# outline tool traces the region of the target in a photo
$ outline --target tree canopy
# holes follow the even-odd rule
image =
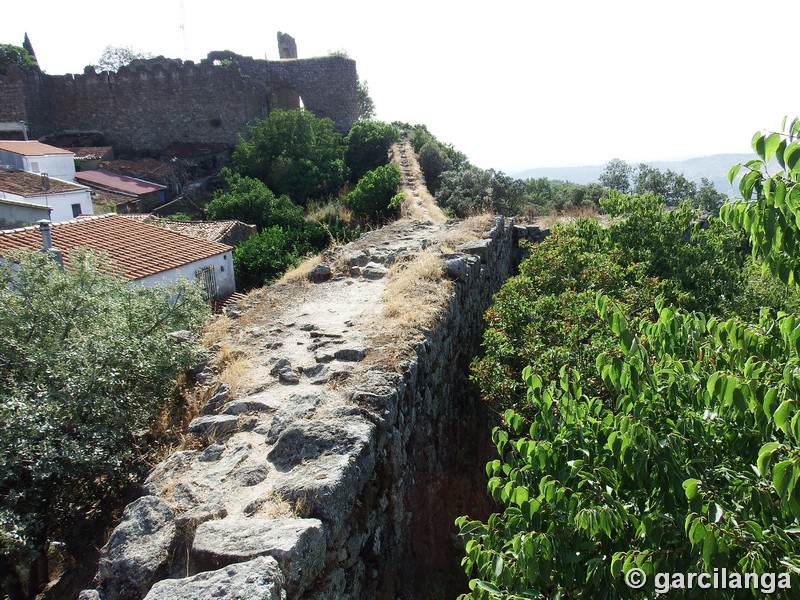
[[[153,57],[150,53],[139,51],[127,46],[117,46],[107,45],[103,51],[95,68],[101,71],[107,71],[116,72],[120,68],[129,64],[135,60],[147,59]]]
[[[287,194],[295,203],[305,206],[308,200],[322,199],[336,194],[344,182],[343,136],[335,131],[333,121],[326,118],[319,118],[304,110],[273,110],[267,119],[261,120],[249,127],[247,138],[241,137],[232,157],[235,166],[242,174],[262,180],[277,195]]]
[[[5,73],[9,66],[16,65],[26,70],[37,66],[37,60],[25,48],[9,44],[0,44],[0,73]]]

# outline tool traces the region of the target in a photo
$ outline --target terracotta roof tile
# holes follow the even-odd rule
[[[26,156],[35,156],[56,155],[73,154],[70,151],[36,141],[14,141],[0,140],[0,150],[4,150],[10,152]]]
[[[67,148],[74,153],[76,159],[89,160],[94,160],[101,159],[112,151],[112,146],[77,146]]]
[[[137,280],[233,250],[230,246],[198,239],[169,230],[133,220],[115,214],[87,217],[52,225],[51,231],[53,246],[62,251],[66,268],[71,268],[70,251],[79,247],[88,247],[107,254],[122,276],[130,280]],[[39,250],[43,243],[37,227],[27,227],[20,229],[0,231],[0,256],[16,249]]]
[[[101,187],[112,191],[140,195],[166,189],[163,185],[153,183],[130,177],[119,175],[102,170],[92,170],[88,171],[81,171],[76,173],[76,180],[86,184]]]
[[[6,192],[27,197],[32,197],[45,195],[46,193],[60,193],[87,190],[86,186],[79,185],[58,179],[53,178],[49,178],[49,188],[48,192],[43,191],[43,176],[39,174],[21,171],[0,171],[0,192]]]
[[[219,241],[235,226],[238,221],[234,220],[202,221],[174,221],[162,218],[149,214],[128,214],[122,215],[126,218],[131,219],[165,228],[200,239],[211,241]]]

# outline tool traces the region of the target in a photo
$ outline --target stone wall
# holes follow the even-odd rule
[[[459,566],[461,555],[453,519],[462,514],[484,519],[490,510],[483,467],[491,454],[489,432],[492,420],[467,383],[467,365],[478,348],[484,326],[482,316],[494,294],[515,269],[519,238],[538,240],[543,232],[500,217],[483,237],[457,246],[456,253],[444,254],[443,274],[454,283],[436,326],[422,332],[395,371],[371,367],[360,373],[357,365],[371,352],[369,335],[357,326],[377,323],[359,316],[377,302],[389,265],[431,249],[454,224],[398,224],[370,233],[340,250],[330,264],[320,264],[308,275],[312,283],[270,322],[247,327],[245,333],[257,347],[276,350],[262,367],[264,382],[240,398],[218,381],[212,368],[195,374],[199,383],[210,386],[214,393],[189,430],[207,441],[204,449],[176,452],[154,469],[144,486],[144,495],[129,506],[102,552],[95,589],[82,592],[81,600],[148,600],[211,597],[211,590],[227,590],[220,598],[256,597],[313,599],[448,598],[466,590],[466,580]],[[295,506],[294,515],[269,513],[269,499],[277,497]]]
[[[355,61],[340,56],[278,61],[257,60],[227,52],[213,52],[198,64],[162,58],[136,61],[114,73],[96,73],[93,67],[87,67],[82,75],[51,76],[36,70],[23,71],[17,67],[9,68],[7,76],[0,76],[0,121],[27,121],[32,139],[56,132],[75,130],[98,130],[105,134],[107,143],[123,148],[157,151],[174,142],[219,142],[234,146],[240,133],[256,119],[266,117],[270,110],[298,108],[300,97],[305,107],[318,116],[331,118],[339,131],[347,132],[358,116],[357,97],[358,78]]]

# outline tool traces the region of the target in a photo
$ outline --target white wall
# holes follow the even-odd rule
[[[34,196],[25,197],[15,196],[5,193],[8,198],[21,200],[29,203],[48,206],[52,207],[51,218],[51,222],[60,222],[74,219],[72,204],[80,204],[80,214],[93,214],[93,207],[91,197],[91,190],[85,189],[59,193],[51,193]]]
[[[74,157],[71,153],[67,155],[37,156],[24,156],[24,171],[39,173],[46,173],[52,178],[59,179],[71,182],[75,182],[75,174]]]
[[[141,279],[134,282],[150,286],[173,281],[180,275],[192,281],[196,280],[195,270],[208,266],[213,266],[216,277],[217,291],[216,298],[223,298],[235,292],[235,280],[232,257],[233,252],[229,251],[210,258],[196,261],[180,267]]]

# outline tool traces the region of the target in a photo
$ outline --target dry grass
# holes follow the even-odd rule
[[[386,287],[382,295],[383,311],[381,316],[368,325],[367,329],[372,332],[370,346],[376,350],[369,355],[372,362],[389,366],[396,366],[402,356],[410,350],[409,342],[420,330],[434,327],[440,316],[452,289],[452,282],[443,278],[442,258],[438,251],[428,250],[419,253],[410,260],[392,265],[388,274]]]
[[[285,272],[278,281],[278,283],[286,284],[287,283],[304,284],[302,285],[309,284],[308,275],[314,267],[322,262],[323,258],[321,254],[319,254],[307,258],[299,264],[291,269]]]
[[[289,518],[301,518],[309,516],[310,512],[310,508],[305,497],[289,500],[276,493],[272,492],[265,497],[263,502],[255,512],[254,516],[268,519]]]
[[[252,366],[251,362],[242,350],[234,349],[224,344],[223,347],[212,362],[219,368],[219,379],[230,387],[232,397],[236,397],[244,393],[253,383],[250,378],[250,374]]]
[[[403,176],[401,184],[402,192],[405,197],[401,211],[401,218],[414,221],[425,222],[431,222],[435,224],[444,224],[448,219],[426,187],[424,177],[412,146],[408,141],[404,141],[402,150],[400,142],[393,144],[389,152],[389,160],[400,169]],[[412,178],[416,181],[413,191],[406,181],[407,176]],[[401,163],[401,152],[404,152],[408,165],[404,168]]]
[[[441,246],[443,253],[453,253],[459,245],[467,242],[485,237],[485,233],[494,225],[494,219],[492,215],[488,213],[470,217],[460,222],[457,227],[449,230],[442,236]]]
[[[533,219],[533,223],[540,227],[549,229],[558,224],[570,223],[574,222],[580,218],[589,218],[597,220],[601,225],[606,226],[612,221],[606,214],[600,212],[594,204],[587,204],[576,207],[570,206],[555,214],[547,215]]]

